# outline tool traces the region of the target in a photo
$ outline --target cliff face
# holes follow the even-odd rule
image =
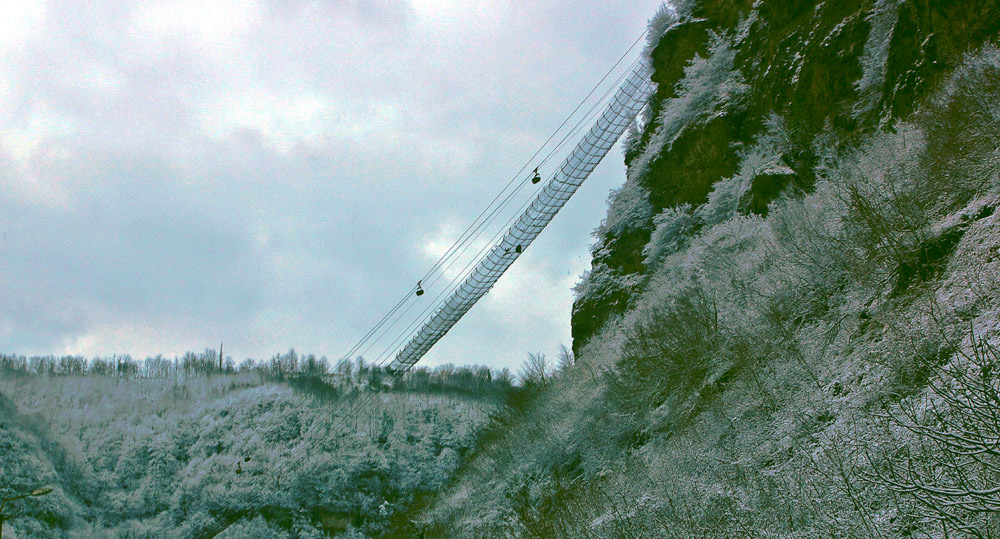
[[[595,234],[592,270],[580,285],[571,321],[575,353],[612,317],[626,311],[651,274],[649,254],[658,216],[677,206],[694,213],[707,202],[717,181],[739,177],[746,187],[733,202],[740,213],[766,215],[769,203],[788,189],[810,190],[819,162],[815,140],[821,134],[847,145],[912,113],[915,107],[966,54],[1000,32],[1000,0],[877,0],[799,1],[706,0],[679,4],[675,13],[661,12],[668,29],[651,52],[659,91],[652,99],[644,122],[628,142],[626,161],[629,168],[627,183],[613,195],[607,221]],[[776,163],[740,174],[746,153],[777,119],[781,119],[784,136]]]

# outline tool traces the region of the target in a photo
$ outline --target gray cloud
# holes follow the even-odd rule
[[[49,0],[42,9],[3,14],[9,27],[0,43],[0,310],[0,349],[16,353],[175,354],[223,341],[236,358],[266,356],[291,346],[335,357],[344,352],[432,263],[427,242],[451,240],[475,216],[644,27],[659,2],[462,2],[443,0],[390,1],[90,3]],[[615,152],[499,286],[427,359],[515,366],[527,350],[551,351],[568,338],[570,285],[587,264],[589,233],[603,215],[606,191],[622,181],[621,156]]]

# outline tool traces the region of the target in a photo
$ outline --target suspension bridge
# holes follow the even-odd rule
[[[404,373],[414,366],[494,285],[544,229],[604,158],[642,109],[653,90],[648,63],[643,61],[637,64],[613,98],[608,107],[523,212],[501,238],[473,268],[463,282],[456,288],[396,355],[387,368],[392,373]]]
[[[406,374],[485,296],[554,218],[607,155],[645,106],[656,87],[651,78],[650,60],[644,53],[629,64],[624,61],[647,33],[643,32],[632,45],[519,171],[511,179],[429,270],[403,296],[343,357],[349,359],[363,356],[373,350],[382,350],[370,364],[398,376]],[[363,394],[327,421],[313,423],[288,455],[270,474],[276,486],[322,439],[346,435],[361,414],[376,403],[379,396],[376,391]],[[218,529],[206,530],[202,537],[215,537],[237,521],[221,522]],[[564,156],[543,181],[540,171],[559,156]],[[256,487],[261,495],[267,482],[259,482]]]

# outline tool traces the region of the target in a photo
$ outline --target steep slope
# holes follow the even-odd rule
[[[861,1],[749,2],[702,0],[660,12],[651,24],[667,31],[652,51],[660,90],[629,140],[627,182],[611,197],[608,217],[596,234],[593,268],[579,286],[574,318],[576,365],[531,392],[530,400],[494,424],[490,434],[447,491],[427,507],[418,507],[399,532],[439,537],[814,537],[996,536],[1000,531],[1000,456],[994,444],[999,437],[1000,239],[1000,52],[991,42],[1000,36],[1000,5],[996,2]]]

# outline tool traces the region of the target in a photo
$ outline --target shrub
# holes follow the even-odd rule
[[[916,187],[916,178],[924,173],[916,164],[925,146],[921,130],[906,124],[898,126],[896,134],[886,134],[873,137],[858,149],[846,156],[836,170],[831,171],[831,181],[837,195],[846,207],[845,230],[848,239],[860,252],[861,256],[884,275],[905,261],[911,249],[927,237],[927,230],[935,213],[930,203]]]
[[[733,36],[710,32],[707,48],[707,56],[696,55],[684,69],[684,77],[680,79],[675,90],[677,97],[666,101],[652,124],[657,126],[642,152],[630,161],[629,174],[630,178],[645,174],[652,161],[659,155],[668,150],[684,131],[692,126],[707,125],[713,120],[744,109],[750,88],[746,83],[742,74],[735,66],[736,50]],[[678,6],[678,13],[682,17],[687,8]]]
[[[952,209],[959,207],[997,181],[1000,170],[1000,50],[994,45],[986,45],[980,53],[968,55],[942,88],[918,116],[918,122],[927,134],[927,151],[921,158],[929,172],[923,189],[938,202]]]
[[[859,262],[850,243],[844,238],[842,215],[847,209],[833,194],[833,186],[825,181],[818,184],[815,192],[801,198],[787,197],[777,202],[768,221],[774,240],[772,247],[773,266],[782,283],[773,293],[782,319],[805,319],[819,315],[829,309],[831,301],[835,301],[838,293],[856,271]]]
[[[686,246],[691,235],[696,230],[696,223],[690,204],[683,203],[675,207],[668,208],[653,218],[654,231],[649,242],[643,251],[645,266],[652,268],[660,264],[664,258],[680,250]]]
[[[706,203],[695,211],[700,223],[709,226],[721,223],[740,213],[753,213],[766,216],[768,203],[775,199],[790,184],[795,172],[786,164],[787,156],[793,149],[784,120],[773,113],[766,119],[763,133],[758,136],[754,145],[745,151],[740,152],[740,163],[738,173],[730,178],[726,178],[715,183]]]
[[[879,120],[886,120],[891,115],[885,110],[880,110],[884,105],[885,98],[883,92],[887,77],[890,48],[898,19],[899,3],[895,0],[876,0],[870,13],[866,18],[870,26],[869,35],[859,62],[862,69],[862,76],[854,85],[859,95],[859,100],[854,106],[853,112],[856,117],[863,118],[870,113],[879,112]]]
[[[523,387],[529,387],[544,386],[549,380],[551,376],[551,370],[546,357],[542,352],[537,353],[529,353],[518,374],[519,379]]]
[[[627,332],[622,354],[614,369],[606,372],[610,400],[618,409],[633,414],[640,414],[663,404],[672,393],[680,395],[697,386],[709,372],[712,360],[720,351],[721,341],[716,304],[699,288],[687,288],[678,293],[664,304],[649,308]]]
[[[1000,353],[994,345],[972,334],[968,352],[959,352],[959,360],[940,368],[935,357],[924,359],[924,366],[936,375],[925,397],[901,402],[899,406],[880,416],[888,432],[901,429],[914,437],[916,441],[897,450],[884,451],[876,457],[869,455],[871,471],[862,478],[900,494],[914,502],[913,517],[948,531],[956,531],[971,537],[996,537],[1000,530],[1000,463],[1000,400],[997,395],[1000,390]]]
[[[612,191],[608,197],[609,210],[604,222],[595,234],[598,237],[605,237],[609,235],[616,237],[637,230],[648,230],[652,217],[652,208],[649,202],[649,190],[635,182],[626,182],[623,186]]]

